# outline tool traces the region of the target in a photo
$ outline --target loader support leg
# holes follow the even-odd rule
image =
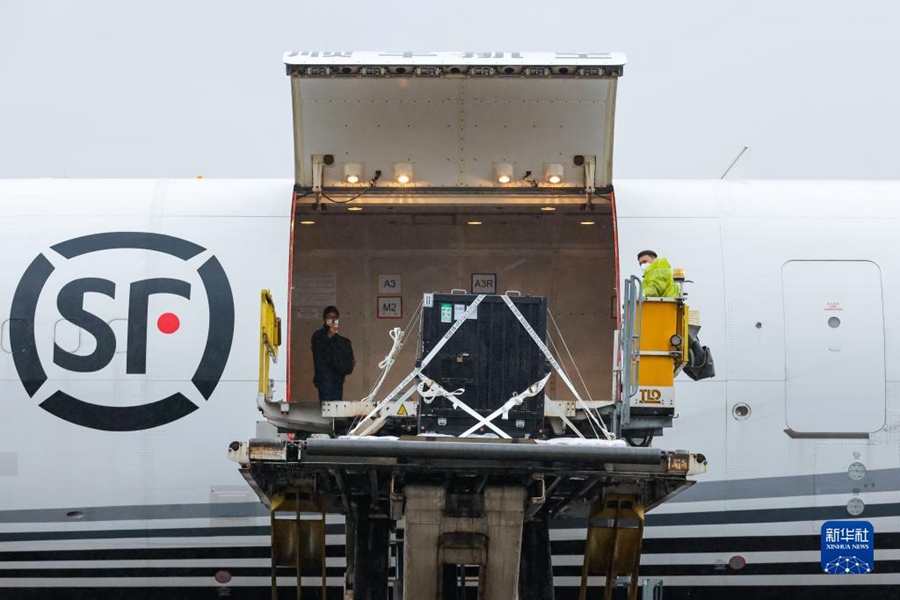
[[[546,518],[546,512],[523,525],[522,552],[520,563],[519,586],[519,600],[554,600],[554,594],[552,564],[548,524]]]
[[[437,598],[439,584],[443,570],[438,558],[440,528],[443,517],[444,497],[442,488],[434,487],[411,487],[406,490],[406,529],[404,535],[404,598],[430,600]]]
[[[628,595],[629,600],[636,600],[641,548],[644,523],[644,512],[640,496],[632,493],[621,493],[614,490],[607,490],[591,507],[579,599],[586,600],[588,589],[588,578],[593,575],[605,575],[604,599],[610,600],[618,576],[630,576]]]
[[[484,600],[508,600],[516,597],[518,582],[526,491],[523,487],[485,487],[484,492],[483,513],[479,516],[446,515],[446,493],[441,486],[408,486],[406,490],[406,515],[404,583],[404,598],[420,600],[449,600],[450,588],[457,585],[458,565],[479,565],[479,599]],[[451,565],[445,577],[445,565]]]
[[[388,600],[389,540],[391,523],[389,519],[370,516],[368,503],[360,503],[354,517],[352,527],[348,518],[347,538],[348,558],[348,573],[352,573],[353,600]],[[351,554],[353,559],[349,561]]]

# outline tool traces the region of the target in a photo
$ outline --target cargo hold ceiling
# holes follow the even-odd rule
[[[379,173],[377,187],[383,191],[463,190],[471,193],[530,192],[560,193],[609,190],[611,183],[616,84],[626,61],[619,53],[436,52],[428,53],[324,52],[290,52],[283,57],[292,86],[296,185],[302,188],[347,188],[348,193],[365,186]]]

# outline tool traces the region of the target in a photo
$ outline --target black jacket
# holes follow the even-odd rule
[[[352,373],[354,357],[351,343],[349,339],[338,334],[328,338],[328,326],[323,326],[312,335],[311,346],[314,364],[314,383],[317,387],[321,382],[342,384],[346,376]]]

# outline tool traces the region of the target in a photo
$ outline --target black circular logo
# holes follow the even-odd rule
[[[179,392],[151,403],[126,407],[117,407],[91,403],[58,390],[40,404],[41,408],[62,419],[81,426],[105,431],[131,431],[148,429],[172,422],[196,410],[198,406]],[[219,383],[229,356],[234,332],[234,304],[232,291],[224,270],[215,256],[211,256],[196,270],[205,290],[208,303],[209,323],[205,347],[191,382],[204,399],[208,400]],[[89,292],[115,297],[116,287],[114,282],[99,277],[86,277],[69,281],[60,289],[56,304],[63,318],[92,335],[96,341],[96,348],[88,355],[73,354],[54,344],[53,363],[67,371],[77,373],[95,372],[109,365],[116,352],[116,336],[108,323],[84,307],[84,295]],[[39,298],[55,267],[43,254],[39,254],[27,268],[16,289],[10,311],[9,332],[15,367],[26,392],[33,397],[48,379],[38,354],[34,326]],[[141,232],[109,232],[74,238],[52,246],[52,250],[66,259],[106,250],[133,249],[155,251],[187,261],[207,250],[184,239],[161,234]],[[142,374],[146,373],[148,304],[153,294],[171,294],[190,299],[191,284],[176,278],[156,277],[130,283],[127,328],[126,373]],[[177,316],[168,312],[159,318],[158,328],[165,333],[173,332],[180,326]]]

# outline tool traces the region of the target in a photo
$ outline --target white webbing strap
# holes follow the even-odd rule
[[[424,403],[429,404],[437,397],[444,397],[454,402],[460,401],[457,398],[465,392],[465,388],[459,388],[451,392],[447,390],[432,380],[419,374],[420,382],[416,388]]]
[[[532,339],[540,349],[551,365],[565,384],[575,397],[577,403],[581,405],[589,419],[593,420],[595,424],[599,426],[601,430],[608,439],[613,439],[613,437],[607,429],[602,421],[599,417],[592,414],[590,409],[583,400],[550,351],[507,295],[500,295],[503,300]]]
[[[487,424],[491,422],[499,416],[502,420],[507,420],[511,409],[522,404],[526,398],[531,398],[543,390],[551,374],[549,372],[545,377],[531,385],[523,392],[514,395],[501,406],[492,413],[486,417],[478,417],[479,423],[462,433],[459,437],[467,437],[479,429],[483,424]]]
[[[392,340],[392,346],[389,352],[382,361],[378,362],[378,367],[382,372],[377,382],[368,395],[361,400],[362,403],[370,403],[378,392],[391,369],[394,363],[397,354],[403,346],[404,331],[400,327],[395,327],[388,333]]]
[[[484,298],[485,294],[480,294],[475,299],[456,321],[453,325],[416,368],[381,401],[366,416],[363,420],[350,431],[348,435],[360,435],[359,431],[364,429],[368,432],[371,428],[366,423],[371,420],[378,422],[378,417],[382,410],[392,401],[397,394],[413,381],[462,325],[476,309]]]
[[[495,425],[456,396],[465,390],[458,390],[455,392],[449,392],[432,380],[423,377],[420,386],[420,394],[422,394],[424,385],[429,385],[429,390],[423,391],[432,398],[436,396],[442,396],[448,399],[451,403],[454,409],[461,409],[479,422],[470,431],[476,430],[481,427],[485,426],[491,429],[501,437],[507,439],[511,439],[511,436]],[[465,437],[465,434],[459,437]]]
[[[362,437],[375,433],[381,428],[384,421],[393,414],[391,410],[381,410],[381,412],[375,419],[365,422],[354,428],[354,432],[361,427],[362,428],[358,433],[354,434]],[[403,403],[417,391],[417,387],[414,383],[405,392],[396,399],[392,406],[397,406]]]

